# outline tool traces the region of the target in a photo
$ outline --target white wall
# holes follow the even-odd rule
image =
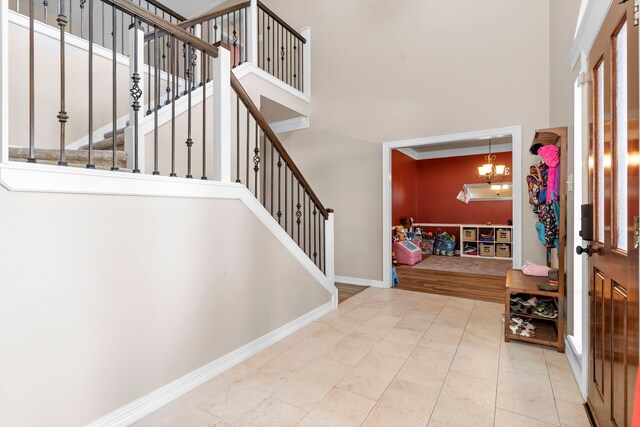
[[[311,126],[309,130],[288,134],[283,141],[325,205],[336,209],[336,274],[380,280],[382,276],[381,219],[381,157],[379,143],[389,141],[519,125],[523,128],[523,152],[526,152],[535,130],[549,126],[549,0],[500,0],[443,2],[438,0],[408,0],[401,2],[282,0],[270,0],[269,7],[297,29],[306,26],[313,28]],[[523,259],[544,262],[544,250],[537,242],[534,229],[535,216],[523,217]],[[535,158],[527,154],[521,159],[525,171]],[[523,200],[523,211],[529,209],[526,196]]]
[[[332,297],[239,201],[175,198],[50,194],[10,192],[0,189],[0,310],[0,426],[81,426],[184,375],[330,301]]]

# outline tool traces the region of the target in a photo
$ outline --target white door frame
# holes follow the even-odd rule
[[[522,130],[521,125],[501,128],[481,130],[462,133],[386,142],[382,143],[382,177],[383,181],[382,202],[382,233],[383,287],[391,287],[391,243],[390,232],[392,225],[391,212],[392,208],[391,195],[391,154],[393,149],[405,148],[424,145],[439,144],[456,141],[495,137],[499,135],[512,135],[512,164],[511,173],[514,178],[513,183],[512,215],[513,221],[513,268],[519,268],[522,263],[522,192],[524,178],[521,172],[522,152]]]

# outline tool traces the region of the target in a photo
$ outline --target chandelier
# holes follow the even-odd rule
[[[494,165],[492,162],[496,160],[496,156],[492,154],[491,149],[491,144],[492,140],[490,138],[489,143],[489,154],[485,156],[486,163],[478,167],[478,174],[479,178],[491,186],[492,182],[501,180],[504,176],[508,176],[510,174],[510,170],[504,165]]]

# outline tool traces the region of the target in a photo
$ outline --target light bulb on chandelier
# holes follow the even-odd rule
[[[504,165],[495,165],[492,163],[496,160],[496,156],[491,153],[491,145],[492,141],[490,138],[489,143],[489,154],[485,158],[487,162],[481,166],[478,167],[478,177],[489,185],[493,182],[501,180],[505,176],[510,175],[510,169]]]

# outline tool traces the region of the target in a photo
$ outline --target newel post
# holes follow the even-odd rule
[[[144,85],[144,33],[140,21],[136,20],[136,22],[129,27],[129,87],[130,89],[129,124],[125,131],[125,151],[127,154],[127,168],[136,173],[144,173],[145,169],[145,146],[144,135],[140,130],[139,122],[142,118],[142,113],[145,100],[145,95],[143,91]]]
[[[327,277],[333,285],[335,282],[335,247],[334,224],[334,213],[333,209],[327,209],[328,215],[325,224],[325,245],[326,249],[325,256],[325,260],[326,264],[325,273]]]
[[[213,91],[214,107],[213,144],[214,148],[213,157],[213,175],[215,180],[223,182],[231,182],[231,84],[230,51],[220,45],[218,48],[218,57],[213,59],[213,72],[214,82]]]
[[[9,112],[9,94],[8,89],[9,67],[8,34],[8,18],[9,10],[8,1],[2,1],[0,4],[0,97],[1,101],[0,112],[0,163],[5,163],[9,161],[8,151],[9,139],[9,134],[8,130],[9,122],[8,118]]]
[[[251,0],[247,12],[248,33],[247,40],[247,61],[253,65],[258,66],[258,7],[257,0]]]

